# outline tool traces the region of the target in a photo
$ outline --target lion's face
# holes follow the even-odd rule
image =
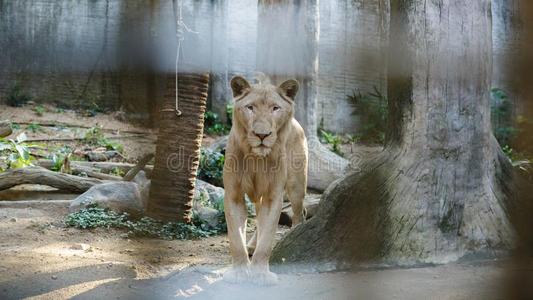
[[[235,101],[234,110],[234,119],[246,132],[246,141],[252,149],[253,153],[260,156],[266,156],[270,153],[278,138],[279,130],[293,117],[294,99],[298,90],[298,82],[295,80],[287,80],[278,87],[268,84],[263,84],[251,85],[242,77],[238,76],[232,79],[231,84]]]

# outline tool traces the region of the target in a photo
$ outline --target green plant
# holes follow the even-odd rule
[[[52,153],[49,158],[52,162],[53,164],[51,170],[56,171],[61,171],[62,168],[67,158],[70,160],[71,155],[72,153],[72,149],[68,146],[63,146]]]
[[[31,100],[31,96],[23,91],[23,89],[21,85],[17,83],[9,89],[7,95],[6,100],[6,104],[13,107],[18,107],[22,106]]]
[[[42,128],[40,124],[36,123],[32,123],[30,124],[25,128],[28,130],[32,132],[33,133],[35,133],[39,131],[42,131]]]
[[[524,171],[529,172],[533,169],[533,161],[529,159],[528,160],[524,154],[515,152],[510,146],[506,145],[502,147],[502,150],[509,160],[513,167],[518,168]]]
[[[361,141],[375,143],[384,143],[388,116],[388,99],[382,95],[378,89],[374,86],[374,91],[369,93],[364,94],[359,91],[354,90],[352,94],[347,96],[349,102],[354,108],[353,114],[360,116],[361,120],[361,125],[358,131],[358,136],[360,137]]]
[[[496,88],[491,88],[491,121],[494,134],[500,145],[507,145],[511,144],[512,139],[518,132],[517,128],[514,127],[512,102],[508,98],[507,94],[502,89]]]
[[[331,150],[335,153],[339,155],[343,156],[343,154],[340,148],[341,143],[342,145],[342,140],[340,136],[322,129],[320,132],[320,136],[321,142],[325,143],[331,146]]]
[[[231,128],[233,118],[234,106],[233,104],[227,104],[226,107],[226,111],[228,123],[228,127],[229,125]]]
[[[15,123],[11,123],[10,125],[12,130],[15,131],[13,130],[17,130],[21,128],[20,125],[21,124]]]
[[[27,166],[31,166],[34,159],[30,153],[29,148],[35,145],[24,143],[27,139],[26,135],[23,133],[17,136],[15,140],[9,139],[0,138],[0,155],[7,155],[8,168],[13,169],[18,168],[22,168]]]
[[[39,116],[43,116],[46,111],[45,107],[41,106],[43,105],[38,105],[36,106],[35,106],[33,110],[34,110],[35,113]]]
[[[225,226],[217,226],[213,227],[201,221],[197,216],[193,216],[193,222],[189,224],[174,222],[165,223],[148,217],[144,217],[138,220],[131,219],[127,213],[120,214],[105,208],[101,208],[95,205],[92,205],[77,212],[69,214],[65,220],[66,226],[82,229],[99,228],[97,227],[112,228],[127,230],[128,235],[133,236],[139,236],[159,238],[170,240],[175,239],[190,239],[206,237],[225,232]]]
[[[206,111],[204,115],[204,126],[205,130],[208,134],[219,135],[224,135],[229,133],[230,127],[226,125],[221,123],[218,114],[210,111]]]
[[[112,175],[118,176],[120,177],[124,177],[125,175],[125,173],[123,169],[116,167],[112,169],[110,173]]]
[[[201,148],[201,154],[199,163],[198,174],[198,178],[217,186],[223,186],[222,177],[224,163],[225,157],[223,153],[207,150],[209,149]]]
[[[108,150],[114,150],[119,152],[123,152],[123,145],[119,143],[106,138],[103,131],[100,127],[92,127],[86,131],[84,138],[84,142],[90,145],[104,147]]]
[[[211,200],[209,199],[210,195],[206,192],[199,193],[199,198],[195,200],[203,207],[206,207],[214,209],[218,211],[218,227],[225,232],[226,228],[226,221],[224,211],[224,198],[223,196],[217,199]],[[255,208],[254,204],[252,203],[247,195],[245,195],[244,199],[247,210],[247,217],[252,218],[256,215]],[[247,221],[251,221],[250,219]]]

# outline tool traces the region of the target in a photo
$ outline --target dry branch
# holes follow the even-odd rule
[[[51,171],[41,167],[29,167],[17,169],[11,169],[0,174],[0,190],[5,190],[18,185],[27,184],[34,184],[45,185],[53,187],[63,191],[78,192],[84,192],[93,186],[97,184],[103,183],[103,181],[97,179],[80,177]]]
[[[150,153],[141,158],[135,167],[134,167],[128,171],[126,175],[123,177],[123,181],[131,181],[140,171],[144,169],[147,163],[154,158],[154,154]]]

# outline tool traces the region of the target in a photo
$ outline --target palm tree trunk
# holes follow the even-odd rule
[[[209,78],[209,74],[180,74],[178,83],[179,91],[179,105],[182,115],[178,117],[174,110],[175,104],[175,82],[173,76],[169,78],[167,93],[160,114],[160,126],[157,143],[155,161],[150,190],[150,198],[147,209],[149,215],[157,219],[190,222],[194,188],[199,161],[200,149],[203,133],[203,124],[207,98]]]

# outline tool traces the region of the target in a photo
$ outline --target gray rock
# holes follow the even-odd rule
[[[141,193],[138,184],[133,182],[110,182],[96,185],[89,189],[89,190],[73,200],[69,208],[71,212],[77,211],[92,204],[97,204],[101,207],[108,208],[117,212],[126,212],[133,216],[139,216],[143,214],[144,208]]]
[[[108,208],[117,212],[126,212],[135,217],[143,215],[149,199],[149,194],[151,182],[146,176],[145,172],[141,171],[136,176],[131,182],[113,182],[96,185],[72,201],[69,209],[72,213],[93,204],[97,204],[101,207]],[[210,184],[204,181],[197,179],[196,184],[193,208],[201,217],[211,225],[218,223],[217,217],[218,211],[212,207],[217,207],[223,201],[224,195],[224,189]]]
[[[319,205],[321,198],[321,194],[307,194],[304,199],[304,207],[305,211],[306,219],[309,219],[317,214]],[[284,203],[285,205],[281,213],[279,221],[280,225],[292,226],[292,220],[293,212],[290,203]]]
[[[221,152],[225,150],[229,137],[230,136],[224,136],[218,139],[208,147],[208,151],[209,150],[213,152]]]
[[[223,200],[224,196],[224,189],[210,184],[197,178],[196,183],[195,192],[194,196],[195,202],[200,202],[205,201],[204,205],[215,207]]]
[[[199,219],[203,221],[212,227],[216,227],[218,225],[219,221],[219,211],[215,209],[209,207],[197,206],[194,210],[197,215]]]
[[[150,179],[148,179],[145,172],[141,171],[133,178],[132,182],[133,182],[137,183],[138,187],[141,197],[141,201],[144,208],[146,208],[148,203],[151,183]]]
[[[92,247],[88,244],[82,243],[75,243],[77,244],[73,244],[70,248],[72,250],[78,250],[87,251]]]

